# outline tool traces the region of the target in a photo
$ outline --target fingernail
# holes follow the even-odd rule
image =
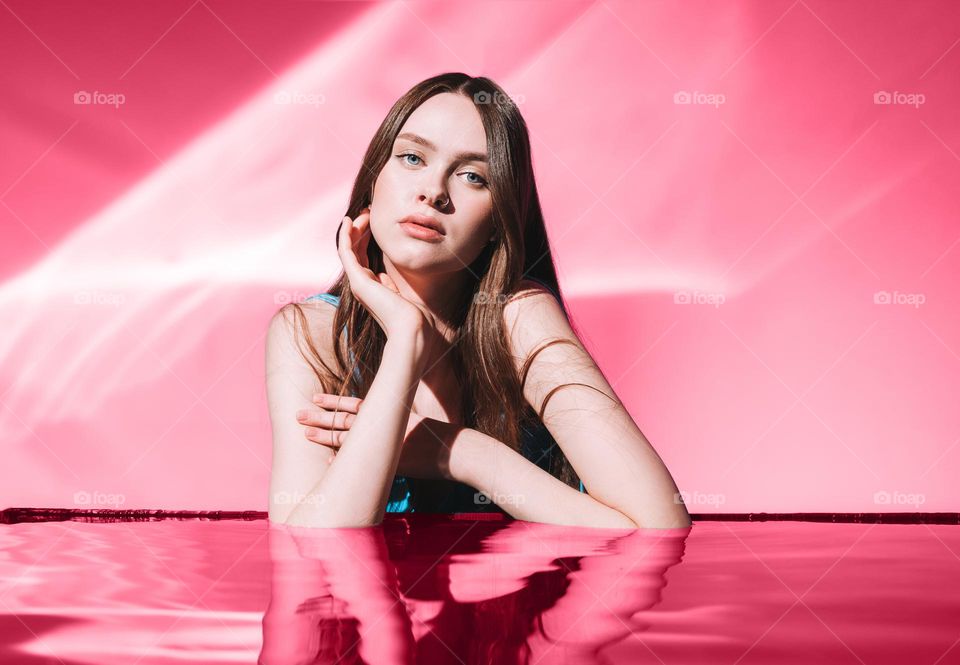
[[[323,394],[321,393],[317,393],[312,396],[312,400],[315,401],[319,401],[323,398]]]
[[[318,430],[314,428],[310,427],[305,429],[305,436],[309,437],[317,434]]]
[[[298,410],[296,416],[298,420],[302,420],[306,418],[308,413],[306,410]]]

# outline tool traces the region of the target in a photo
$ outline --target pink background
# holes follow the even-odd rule
[[[263,390],[263,338],[269,316],[284,302],[323,290],[340,271],[331,239],[365,146],[392,102],[415,82],[446,70],[491,76],[516,99],[531,129],[538,182],[563,288],[588,345],[632,414],[666,461],[694,512],[789,511],[946,511],[958,508],[960,345],[960,197],[960,93],[960,9],[952,2],[763,1],[734,3],[550,2],[259,3],[207,0],[155,3],[5,1],[0,10],[0,147],[0,443],[0,506],[265,510],[271,438]],[[879,91],[896,92],[895,103],[875,103]],[[74,103],[81,91],[98,94],[93,104]]]

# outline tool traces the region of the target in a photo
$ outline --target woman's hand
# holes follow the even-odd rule
[[[449,467],[450,448],[459,426],[428,418],[411,411],[408,421],[397,471],[400,475],[422,478],[450,478]],[[312,397],[318,408],[299,411],[297,415],[298,421],[306,427],[304,434],[309,441],[330,448],[330,455],[327,461],[331,463],[339,449],[345,444],[351,427],[363,402],[360,398],[319,393]]]
[[[345,215],[338,232],[337,250],[352,293],[374,318],[389,338],[396,334],[419,333],[435,325],[434,317],[423,307],[403,297],[392,279],[385,273],[376,274],[370,269],[367,253],[370,237],[370,208],[364,208],[354,221]]]
[[[297,421],[306,426],[304,434],[307,439],[315,443],[326,446],[332,450],[328,462],[332,462],[335,454],[343,444],[347,437],[349,430],[357,416],[362,399],[348,396],[341,396],[325,393],[316,393],[311,400],[317,405],[317,409],[305,409],[297,412]]]

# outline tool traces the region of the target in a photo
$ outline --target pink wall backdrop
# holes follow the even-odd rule
[[[248,2],[209,0],[146,3],[3,0],[0,4],[0,320],[0,506],[265,510],[271,437],[263,390],[263,340],[268,319],[282,303],[323,290],[340,271],[331,239],[365,146],[393,100],[422,78],[452,70],[493,77],[514,96],[530,125],[539,185],[564,290],[587,342],[627,407],[673,471],[692,511],[956,511],[960,502],[960,300],[956,287],[960,273],[960,7],[954,2],[831,2],[820,0],[733,2]]]

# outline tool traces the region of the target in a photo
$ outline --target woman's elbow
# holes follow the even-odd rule
[[[686,509],[681,505],[679,510],[673,510],[655,515],[641,515],[631,516],[631,518],[636,524],[638,528],[651,529],[663,529],[686,528],[690,527],[692,523],[690,516]]]

